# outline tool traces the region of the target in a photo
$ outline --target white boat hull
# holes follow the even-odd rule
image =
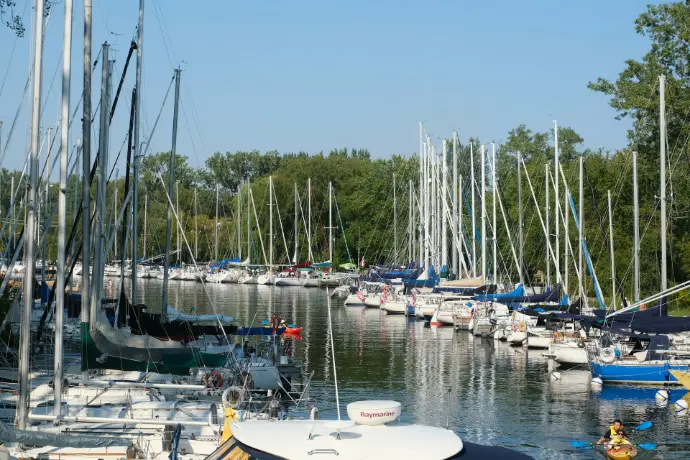
[[[385,311],[388,314],[405,314],[407,309],[406,302],[402,301],[386,301],[381,305],[381,309]]]
[[[344,305],[349,306],[364,306],[364,303],[362,299],[355,294],[349,294],[346,299],[344,303]]]
[[[532,335],[533,336],[528,336],[527,340],[527,344],[528,348],[532,348],[545,349],[549,348],[552,342],[552,337],[548,337]]]
[[[586,347],[579,347],[578,343],[585,343],[583,342],[564,342],[562,343],[552,343],[549,349],[549,353],[554,360],[560,364],[588,364],[588,357]]]

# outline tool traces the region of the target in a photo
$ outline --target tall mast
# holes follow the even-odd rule
[[[94,208],[94,229],[96,233],[94,240],[95,244],[91,292],[91,321],[95,320],[97,310],[101,306],[103,281],[104,259],[104,252],[106,237],[104,217],[105,217],[107,171],[108,167],[108,148],[109,144],[108,133],[109,124],[107,108],[111,106],[108,92],[109,54],[109,44],[103,43],[102,51],[101,108],[106,107],[100,111],[99,149],[96,172],[96,200]],[[84,179],[88,181],[88,176]]]
[[[242,260],[241,235],[240,229],[241,227],[241,189],[241,185],[238,185],[237,192],[237,238],[238,257],[240,261]]]
[[[464,241],[463,226],[462,207],[463,193],[462,195],[463,185],[462,175],[458,175],[458,185],[457,183],[458,192],[456,195],[459,201],[458,206],[458,219],[456,236],[457,234],[457,250],[459,259],[457,275],[459,279],[461,276],[460,272],[463,266],[464,266],[467,276],[469,276],[469,271],[467,267],[464,263],[463,246]],[[467,250],[466,246],[464,250]]]
[[[555,185],[554,208],[555,218],[554,222],[555,230],[555,264],[556,278],[560,278],[560,250],[559,246],[560,242],[559,225],[559,169],[558,129],[557,121],[554,120],[554,175]]]
[[[15,220],[16,222],[15,210],[14,203],[15,205],[14,192],[14,175],[11,178],[11,195],[10,204],[12,215],[12,224],[10,227],[12,230],[12,244],[13,252],[16,247],[16,235]]]
[[[329,182],[329,245],[328,243],[329,249],[329,259],[332,268],[334,266],[333,255],[333,238],[332,229],[333,231],[332,222],[332,184],[333,183]]]
[[[408,248],[408,262],[412,262],[414,255],[414,251],[413,247],[415,239],[414,223],[413,202],[414,194],[413,189],[413,185],[412,180],[409,180],[408,185],[408,190],[409,194],[408,201],[409,201],[408,208],[409,233]]]
[[[584,158],[581,154],[579,161],[579,213],[578,218],[579,222],[578,229],[578,238],[579,242],[578,247],[578,267],[579,277],[578,286],[580,299],[584,299],[584,283],[583,260],[583,250],[584,228],[584,195],[583,180]],[[635,166],[633,166],[633,170],[635,171]]]
[[[218,235],[219,215],[219,185],[220,184],[216,183],[216,206],[215,210],[214,233],[214,260],[218,262],[218,245],[219,239]]]
[[[441,207],[441,250],[442,256],[441,267],[445,267],[448,272],[448,256],[447,232],[448,212],[448,184],[447,177],[448,173],[447,162],[447,143],[446,139],[443,139],[441,166],[441,185],[440,189]]]
[[[397,208],[396,185],[396,177],[394,172],[393,174],[393,219],[394,241],[394,249],[393,253],[394,259],[394,264],[398,264],[398,250],[397,227]]]
[[[486,211],[485,188],[485,147],[482,143],[481,148],[481,200],[481,269],[483,281],[485,283],[487,274],[486,265]]]
[[[178,264],[180,266],[181,258],[180,225],[179,223],[181,221],[179,207],[179,181],[176,181],[175,184],[176,209],[177,220],[179,222],[175,225],[176,229],[176,248]]]
[[[296,264],[298,263],[298,247],[299,243],[298,232],[298,222],[299,224],[298,218],[299,214],[298,203],[298,194],[297,183],[294,183],[294,222],[295,246],[294,252],[293,263]]]
[[[452,230],[451,234],[453,240],[451,246],[453,248],[452,253],[452,269],[453,273],[457,278],[459,273],[458,266],[458,254],[461,249],[461,247],[457,245],[458,239],[458,181],[457,158],[457,133],[453,130],[452,153],[452,223]]]
[[[476,187],[474,162],[473,145],[472,139],[470,139],[470,168],[471,176],[470,180],[471,200],[471,213],[472,235],[471,239],[472,243],[472,276],[476,278],[477,274],[476,239],[476,224],[475,201]]]
[[[91,67],[92,47],[92,0],[84,0],[84,54],[83,79],[84,85],[82,127],[82,273],[81,322],[89,324],[90,320],[90,259],[91,254],[90,195],[91,191],[90,182],[91,156],[91,101],[92,71]],[[82,337],[82,347],[85,347],[86,337]]]
[[[269,176],[269,274],[272,273],[273,267],[273,214],[272,210],[273,206],[273,189],[272,176]]]
[[[569,292],[569,214],[568,210],[569,192],[564,182],[564,194],[563,198],[564,210],[564,268],[564,291],[567,295]]]
[[[660,230],[661,236],[661,291],[667,290],[667,257],[666,253],[667,247],[666,196],[666,137],[665,114],[665,75],[659,75],[660,93],[660,176],[661,226]]]
[[[551,265],[550,255],[550,244],[551,238],[549,220],[549,190],[550,186],[549,182],[550,166],[547,162],[545,165],[545,224],[547,237],[546,252],[546,281],[547,286],[550,285],[551,281],[550,269]]]
[[[145,194],[144,211],[144,223],[143,240],[143,244],[142,253],[144,259],[146,257],[147,241],[147,214],[148,196],[149,195]],[[133,270],[132,275],[134,278],[134,272]],[[134,282],[132,282],[132,286],[134,286]],[[133,264],[133,268],[135,264]]]
[[[424,199],[424,237],[423,241],[424,249],[424,272],[428,273],[431,264],[430,260],[431,250],[431,232],[429,231],[431,226],[431,185],[429,182],[431,165],[430,164],[430,154],[431,148],[428,143],[424,142]]]
[[[517,154],[518,162],[517,166],[518,168],[517,184],[518,188],[518,216],[519,224],[518,222],[519,232],[519,265],[518,270],[520,283],[524,285],[524,275],[523,271],[524,261],[524,239],[523,216],[522,182],[521,177],[522,176],[521,155],[519,150]]]
[[[137,272],[139,225],[139,187],[138,180],[140,160],[144,152],[140,150],[142,143],[140,142],[141,100],[142,86],[141,82],[143,49],[144,17],[144,0],[139,0],[139,12],[137,32],[136,84],[136,88],[134,100],[135,110],[135,121],[133,131],[133,141],[132,143],[134,151],[132,193],[132,270],[131,294],[132,302],[136,301],[137,281]],[[146,230],[144,230],[144,242],[142,253],[146,255]]]
[[[308,178],[307,188],[308,200],[308,212],[307,237],[308,241],[309,259],[313,263],[313,256],[311,242],[311,200],[312,196],[311,191],[311,180],[312,179]]]
[[[249,179],[247,179],[247,259],[249,263],[251,259],[251,247],[252,243],[251,238],[251,223],[250,204],[251,206],[250,194],[251,192]]]
[[[609,189],[607,192],[608,203],[609,223],[609,236],[610,254],[611,272],[612,292],[611,303],[611,307],[614,311],[616,308],[616,283],[615,264],[614,253],[613,230],[612,201],[611,196],[611,192]]]
[[[633,175],[633,210],[634,242],[633,249],[634,267],[633,290],[633,298],[634,302],[638,302],[640,298],[639,247],[639,204],[638,187],[637,164],[637,151],[632,151]]]
[[[438,183],[439,185],[438,176],[437,158],[435,147],[431,144],[431,168],[432,212],[432,227],[431,231],[432,237],[432,244],[431,248],[432,254],[432,263],[438,272],[440,272],[439,261],[439,255],[438,251],[439,247],[438,228],[438,214],[439,210],[438,203]]]
[[[419,208],[419,262],[422,269],[426,270],[424,254],[425,256],[425,236],[423,223],[424,219],[424,207],[425,201],[424,197],[425,185],[425,156],[423,140],[423,124],[419,121],[419,200],[418,204]]]
[[[22,320],[20,325],[19,374],[19,404],[17,408],[16,420],[17,426],[21,429],[25,429],[29,410],[30,387],[29,374],[29,357],[30,326],[32,309],[35,260],[34,246],[35,242],[36,216],[36,190],[38,183],[38,163],[40,139],[40,123],[42,83],[43,31],[44,0],[36,0],[36,8],[33,89],[31,137],[30,170],[30,184],[27,194],[27,208],[24,254],[26,261],[24,279],[24,307],[22,311]]]
[[[497,228],[496,213],[497,191],[496,161],[496,156],[495,143],[492,142],[492,196],[493,218],[492,222],[493,256],[493,283],[497,283]]]
[[[179,107],[180,85],[181,69],[177,68],[175,71],[175,99],[173,117],[172,140],[169,168],[169,179],[168,188],[167,211],[166,240],[165,253],[164,276],[163,282],[162,303],[161,322],[166,323],[167,319],[169,270],[172,223],[172,207],[171,198],[173,195],[175,180],[176,147]]]
[[[115,227],[117,220],[117,213],[118,193],[118,189],[117,185],[118,181],[119,169],[116,169],[115,175],[115,179],[113,183],[113,191],[114,195],[113,204],[113,210],[111,218],[111,231],[115,229]],[[117,241],[118,238],[114,238],[114,244],[113,259],[117,259],[118,250]],[[123,254],[126,252],[123,246]],[[120,269],[124,269],[123,265]]]
[[[194,193],[194,214],[195,234],[195,238],[194,255],[195,261],[198,257],[198,221],[197,198],[197,189],[195,186]]]
[[[65,287],[66,231],[66,205],[69,135],[69,106],[71,83],[71,58],[73,9],[72,0],[65,0],[64,11],[63,46],[62,79],[61,117],[60,134],[60,172],[58,202],[58,230],[57,253],[57,281],[55,315],[55,333],[54,368],[54,415],[59,416],[61,412],[62,393],[63,357],[63,320]]]

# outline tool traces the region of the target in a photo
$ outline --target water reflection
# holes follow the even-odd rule
[[[533,351],[443,328],[425,327],[422,322],[395,315],[389,317],[378,309],[345,307],[334,300],[332,314],[341,403],[345,404],[359,399],[394,399],[403,403],[403,419],[441,426],[448,424],[466,440],[515,448],[541,459],[593,458],[593,451],[577,451],[568,446],[571,439],[596,440],[613,418],[622,418],[631,427],[646,419],[655,423],[653,430],[637,435],[636,439],[659,443],[658,450],[637,458],[690,459],[690,444],[687,440],[690,418],[675,416],[671,407],[656,407],[654,396],[656,390],[606,386],[598,393],[590,390],[590,373],[586,370],[560,370],[560,382],[550,382],[548,361],[539,350]],[[332,377],[332,353],[327,325],[327,298],[324,289],[208,284],[205,291],[201,284],[172,281],[170,285],[169,300],[171,305],[188,313],[193,305],[198,313],[220,312],[235,316],[240,324],[259,323],[275,314],[303,328],[302,339],[294,343],[294,355],[303,361],[306,372],[315,371],[310,395],[317,398],[323,417],[335,417],[335,398]],[[155,310],[160,308],[162,281],[144,280],[137,301],[145,303]],[[672,391],[671,401],[683,397],[684,391]]]

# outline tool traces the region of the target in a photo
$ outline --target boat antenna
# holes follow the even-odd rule
[[[333,368],[335,387],[336,404],[338,419],[338,421],[341,421],[340,407],[339,402],[339,396],[337,378],[337,372],[335,359],[335,355],[332,324],[331,313],[331,300],[329,290],[327,286],[327,299],[328,321],[328,325],[329,331],[332,356]]]

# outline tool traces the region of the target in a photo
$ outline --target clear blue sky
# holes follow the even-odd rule
[[[249,149],[316,152],[341,147],[368,148],[376,158],[417,150],[417,121],[425,121],[428,132],[440,139],[457,129],[462,141],[474,135],[483,140],[501,142],[511,128],[524,123],[537,132],[550,129],[552,118],[579,131],[589,147],[621,148],[625,145],[628,123],[616,121],[605,97],[587,90],[587,82],[601,76],[615,79],[627,58],[640,58],[649,46],[646,38],[635,34],[632,23],[649,1],[620,0],[532,1],[407,0],[287,1],[146,0],[144,60],[144,134],[148,135],[176,65],[183,66],[183,108],[177,149],[198,166],[214,151]],[[17,11],[24,14],[27,35],[16,41],[11,32],[0,26],[0,85],[12,55],[5,86],[0,95],[0,117],[5,123],[3,137],[7,136],[29,69],[32,0],[18,0]],[[114,45],[118,76],[136,27],[139,0],[94,0],[94,56],[105,39]],[[44,97],[48,99],[43,120],[44,128],[57,121],[60,77],[56,70],[60,60],[63,2],[55,4],[48,26],[44,66]],[[82,84],[83,0],[75,0],[72,101],[77,102]],[[111,135],[113,155],[121,148],[127,126],[129,95],[134,82],[133,66]],[[26,146],[28,112],[24,109],[4,167],[20,167]],[[155,151],[170,149],[171,97],[152,142]],[[98,101],[100,71],[94,71],[94,107]],[[73,126],[74,136],[79,136],[79,116]]]

